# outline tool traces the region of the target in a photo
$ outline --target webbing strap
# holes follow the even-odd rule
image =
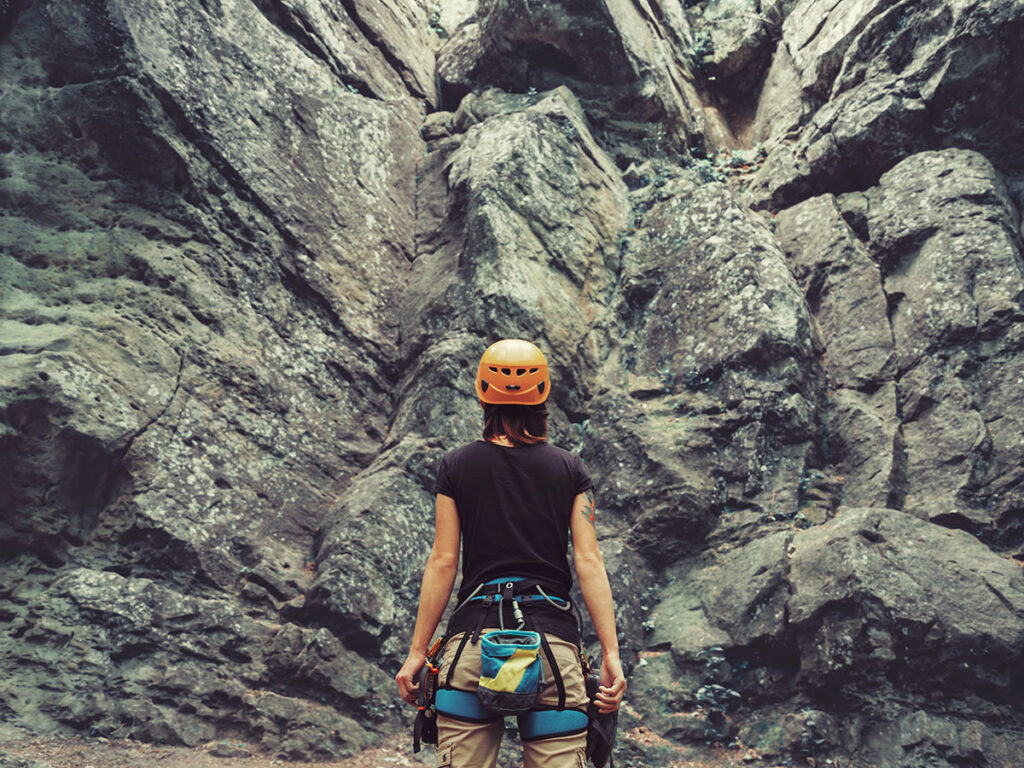
[[[555,658],[553,652],[544,632],[539,632],[541,645],[548,660],[554,677],[558,692],[558,703],[557,710],[561,711],[565,709],[566,697],[566,692],[564,683]]]
[[[414,723],[413,739],[414,741],[414,753],[418,753],[421,748],[421,740],[425,716],[423,710],[420,710],[417,714]]]
[[[478,620],[473,635],[472,642],[475,646],[480,638],[485,620],[486,614],[495,599],[495,595],[488,595],[484,600],[482,607],[483,610],[479,613]],[[460,645],[460,651],[464,644],[464,640],[462,645]],[[454,667],[454,661],[452,666]],[[500,613],[500,605],[499,610]]]
[[[534,741],[547,738],[552,738],[585,732],[588,728],[589,718],[586,712],[576,709],[553,710],[549,709],[538,709],[517,717],[521,740],[526,741]]]
[[[444,687],[447,688],[451,687],[452,676],[462,652],[466,644],[470,637],[471,633],[465,631],[461,638],[451,662],[449,665],[445,679]]]
[[[454,719],[472,722],[491,722],[501,717],[485,709],[480,703],[476,693],[454,689],[442,689],[437,692],[435,710],[440,714]]]
[[[543,631],[539,631],[540,642],[545,655],[549,663],[558,693],[558,703],[557,710],[561,711],[565,709],[566,699],[566,694],[565,685],[552,649],[547,639],[546,635]],[[527,623],[531,630],[536,630],[532,618]]]

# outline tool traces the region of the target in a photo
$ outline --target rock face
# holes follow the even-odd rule
[[[935,1],[797,0],[421,2],[22,0],[0,4],[0,239],[0,617],[0,716],[20,727],[195,745],[226,737],[290,759],[334,759],[405,735],[411,719],[394,696],[392,677],[406,651],[432,528],[433,478],[443,452],[478,436],[480,412],[470,385],[481,350],[498,337],[534,338],[552,363],[551,440],[582,454],[598,483],[599,533],[616,596],[621,642],[631,680],[617,763],[660,767],[714,759],[748,765],[1017,766],[1024,747],[1024,475],[1024,320],[1022,80],[1015,56],[1024,44],[1024,3],[1014,0]]]
[[[382,41],[365,35],[395,27],[384,12],[371,24],[358,14],[315,4],[201,4],[20,2],[8,10],[2,57],[4,114],[13,116],[4,140],[3,478],[4,613],[14,645],[4,647],[4,715],[40,729],[61,725],[193,744],[226,729],[297,757],[344,754],[365,742],[334,709],[380,723],[390,703],[338,675],[374,667],[299,616],[312,580],[313,540],[334,499],[373,460],[388,429],[399,301],[414,250],[415,176],[421,104],[434,98],[417,85],[433,59],[427,30],[416,49],[404,35]],[[125,618],[117,605],[123,594],[139,594],[139,605],[158,599],[167,608]],[[317,647],[301,672],[273,638],[283,631],[289,648]],[[363,64],[399,48],[387,72]],[[348,81],[344,61],[365,73],[365,81]],[[78,592],[65,585],[68,569],[80,575]],[[183,694],[198,679],[208,690]]]

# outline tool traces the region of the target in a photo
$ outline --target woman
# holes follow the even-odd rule
[[[483,438],[445,455],[436,482],[436,527],[434,543],[425,568],[416,623],[409,654],[396,679],[402,699],[415,704],[417,689],[415,680],[454,584],[462,539],[462,576],[458,606],[448,625],[436,699],[439,765],[454,768],[494,768],[504,728],[504,716],[480,705],[476,693],[481,680],[482,635],[513,625],[537,632],[544,652],[534,651],[543,675],[539,698],[519,719],[526,768],[583,768],[585,761],[587,703],[577,623],[568,598],[573,579],[566,557],[570,533],[577,578],[603,650],[596,706],[601,713],[615,712],[627,687],[619,657],[610,586],[596,539],[593,482],[579,457],[547,443],[545,402],[550,392],[549,368],[541,351],[530,342],[510,338],[491,345],[480,360],[475,389],[484,409]]]

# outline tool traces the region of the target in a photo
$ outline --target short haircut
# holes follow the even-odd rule
[[[544,404],[534,405],[502,404],[490,404],[484,403],[484,417],[483,438],[490,439],[505,435],[514,446],[525,446],[534,445],[546,441],[548,412]]]

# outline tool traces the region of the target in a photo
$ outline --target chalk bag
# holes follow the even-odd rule
[[[528,712],[534,706],[543,682],[542,675],[542,663],[539,657],[541,638],[536,631],[503,630],[486,633],[481,639],[481,672],[477,693],[481,706],[495,714],[504,715],[514,715]]]

